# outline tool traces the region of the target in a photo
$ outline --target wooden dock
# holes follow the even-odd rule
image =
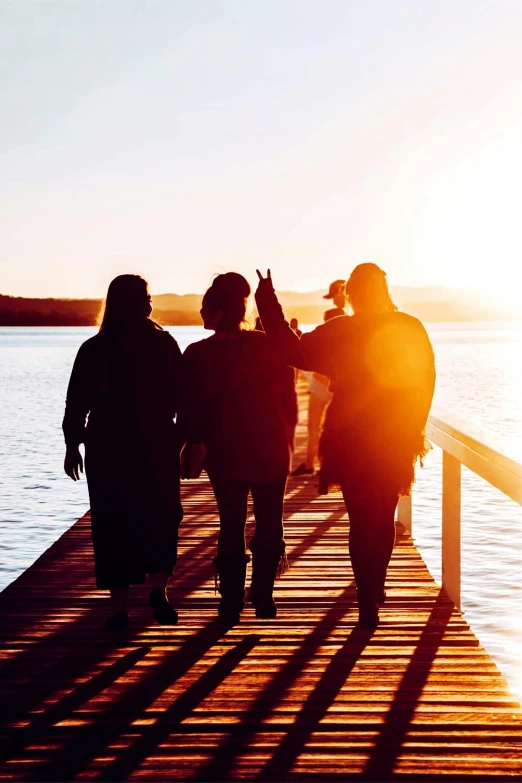
[[[177,627],[159,627],[146,607],[147,588],[134,588],[131,610],[132,629],[119,635],[104,629],[108,599],[94,588],[88,516],[82,518],[0,596],[1,630],[1,737],[0,780],[41,781],[101,780],[275,781],[408,780],[517,780],[521,773],[522,709],[506,687],[506,682],[461,615],[433,581],[411,539],[403,532],[398,539],[389,573],[387,603],[381,611],[381,624],[373,634],[356,630],[356,595],[347,550],[348,521],[339,495],[317,498],[313,481],[291,479],[286,510],[286,538],[291,568],[277,583],[278,620],[258,621],[249,605],[239,625],[227,631],[217,621],[212,565],[217,535],[216,508],[208,481],[203,479],[183,486],[185,517],[181,530],[180,559],[169,595],[181,614]]]

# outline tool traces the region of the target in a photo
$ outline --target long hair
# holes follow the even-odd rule
[[[203,298],[203,306],[213,311],[221,311],[223,316],[219,324],[220,329],[230,330],[247,325],[247,301],[252,291],[248,282],[241,274],[230,272],[216,276]]]
[[[147,308],[148,304],[148,282],[139,275],[131,274],[125,274],[116,277],[110,283],[107,294],[98,319],[100,333],[106,334],[120,332],[135,324],[148,321],[157,328],[161,328],[148,318]]]
[[[386,278],[386,273],[375,264],[371,263],[364,263],[355,267],[346,284],[346,296],[353,311],[374,312],[393,312],[398,309],[391,297]]]

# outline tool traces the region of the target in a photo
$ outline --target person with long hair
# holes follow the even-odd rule
[[[205,328],[214,332],[210,337],[188,346],[184,354],[184,383],[180,425],[187,443],[184,450],[184,475],[190,477],[199,473],[191,455],[206,469],[214,490],[220,517],[220,531],[215,565],[221,597],[218,611],[221,618],[231,624],[237,623],[244,605],[246,570],[249,559],[245,545],[248,495],[252,494],[254,515],[256,521],[255,532],[248,545],[252,555],[252,579],[249,596],[259,618],[274,618],[278,612],[273,597],[274,580],[285,564],[285,544],[283,534],[283,503],[297,418],[297,406],[293,371],[274,359],[264,332],[247,329],[245,320],[250,287],[245,278],[234,272],[217,276],[203,297],[201,313]]]
[[[68,388],[63,428],[66,444],[65,473],[77,481],[84,467],[79,445],[85,443],[85,467],[90,500],[96,583],[98,588],[110,590],[113,612],[107,623],[112,629],[122,629],[128,626],[127,601],[130,585],[145,582],[148,574],[150,587],[149,602],[157,621],[162,624],[177,623],[177,613],[167,600],[166,587],[176,561],[179,523],[182,517],[179,481],[179,440],[174,419],[177,413],[181,374],[181,352],[174,338],[150,318],[152,307],[147,282],[138,275],[120,275],[110,282],[99,332],[80,346],[73,368]]]
[[[395,510],[399,496],[409,494],[414,478],[415,463],[425,455],[425,427],[434,391],[435,367],[431,343],[420,320],[398,311],[390,295],[385,274],[376,264],[366,263],[355,267],[346,284],[346,295],[354,315],[334,318],[298,339],[286,322],[273,288],[270,273],[265,278],[258,272],[260,280],[256,296],[257,307],[268,338],[282,361],[304,370],[319,372],[329,378],[332,400],[327,410],[320,446],[320,492],[327,493],[330,486],[340,485],[350,520],[349,551],[357,590],[360,628],[375,628],[379,621],[379,606],[386,600],[385,579],[395,540]]]

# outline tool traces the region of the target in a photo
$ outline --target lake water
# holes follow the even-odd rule
[[[0,328],[0,590],[13,580],[88,509],[86,481],[73,484],[63,473],[63,445],[61,426],[66,388],[74,356],[80,344],[96,330],[87,328]],[[464,468],[462,490],[462,603],[468,622],[507,678],[513,691],[522,699],[522,508]],[[435,349],[438,375],[435,403],[460,414],[490,434],[504,453],[522,462],[522,323],[474,323],[470,324],[440,324],[427,326]],[[435,447],[430,453],[414,487],[413,535],[434,577],[440,583],[441,484],[441,451]],[[182,348],[205,334],[199,327],[175,327],[170,329]]]

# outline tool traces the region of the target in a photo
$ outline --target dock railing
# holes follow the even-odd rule
[[[522,464],[501,453],[492,443],[492,437],[479,432],[472,424],[445,409],[435,407],[431,410],[426,429],[426,436],[431,443],[442,449],[442,585],[455,605],[460,608],[461,600],[461,466],[463,465],[522,506]],[[412,495],[400,499],[398,507],[398,519],[411,536],[412,532]]]

